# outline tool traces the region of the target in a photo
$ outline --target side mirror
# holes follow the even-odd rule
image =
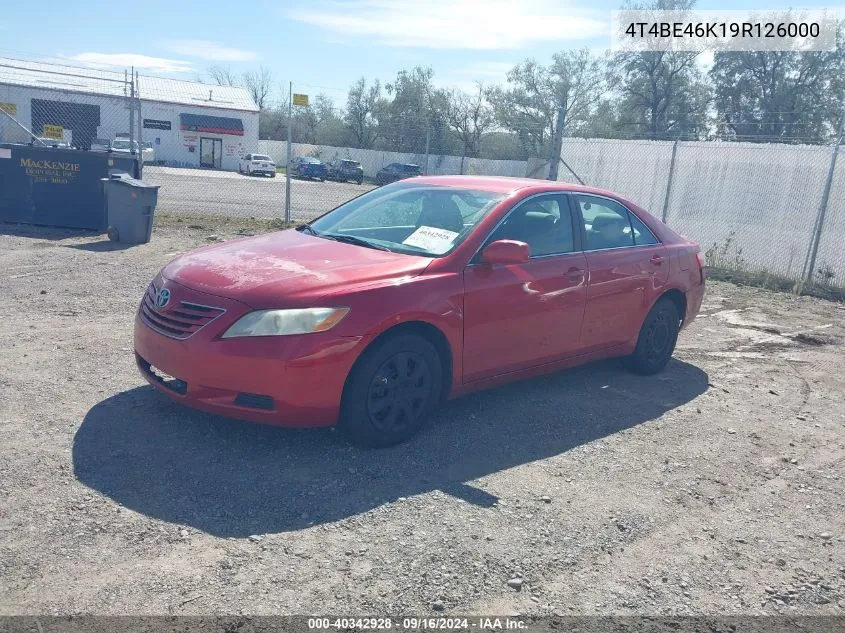
[[[481,257],[483,262],[491,264],[514,264],[527,263],[530,259],[530,246],[524,242],[513,240],[498,240],[491,243],[482,250]]]

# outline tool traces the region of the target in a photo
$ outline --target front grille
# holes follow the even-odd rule
[[[160,311],[156,306],[156,297],[158,290],[153,282],[151,283],[141,303],[140,314],[143,321],[150,328],[168,337],[181,340],[186,339],[226,311],[222,308],[182,301],[170,304]]]

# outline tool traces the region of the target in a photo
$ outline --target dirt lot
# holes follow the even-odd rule
[[[79,236],[0,225],[0,452],[0,614],[330,613],[341,614],[477,613],[568,614],[820,614],[845,612],[845,393],[843,305],[717,283],[710,284],[702,316],[682,336],[673,364],[659,377],[635,377],[608,361],[454,401],[440,412],[432,428],[406,445],[376,452],[349,448],[332,430],[290,431],[230,421],[182,409],[145,385],[133,364],[131,330],[136,303],[151,277],[171,256],[204,242],[211,232],[230,238],[236,228],[158,228],[149,245],[117,250],[100,236]]]

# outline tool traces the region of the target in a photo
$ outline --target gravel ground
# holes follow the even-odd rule
[[[165,212],[267,219],[284,216],[285,199],[285,175],[279,173],[276,178],[242,175],[235,172],[148,166],[143,171],[144,181],[154,185],[160,185],[158,211]],[[293,220],[310,220],[371,189],[373,185],[363,184],[312,181],[293,178],[291,188],[291,207]]]
[[[845,500],[845,393],[843,305],[711,282],[702,315],[681,337],[675,361],[658,377],[633,377],[613,362],[599,363],[460,399],[441,409],[431,429],[405,445],[377,452],[350,448],[331,430],[293,431],[231,421],[183,409],[145,385],[133,364],[131,330],[135,307],[148,281],[169,258],[204,242],[211,231],[174,225],[156,228],[151,244],[121,250],[100,237],[0,225],[0,351],[0,613],[187,614],[391,613],[652,614],[842,614],[845,609]],[[237,232],[229,225],[213,229],[224,240]]]

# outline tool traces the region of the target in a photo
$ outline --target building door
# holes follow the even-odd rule
[[[200,142],[200,165],[204,167],[216,168],[217,169],[221,168],[222,152],[222,140],[205,137],[201,137]]]

